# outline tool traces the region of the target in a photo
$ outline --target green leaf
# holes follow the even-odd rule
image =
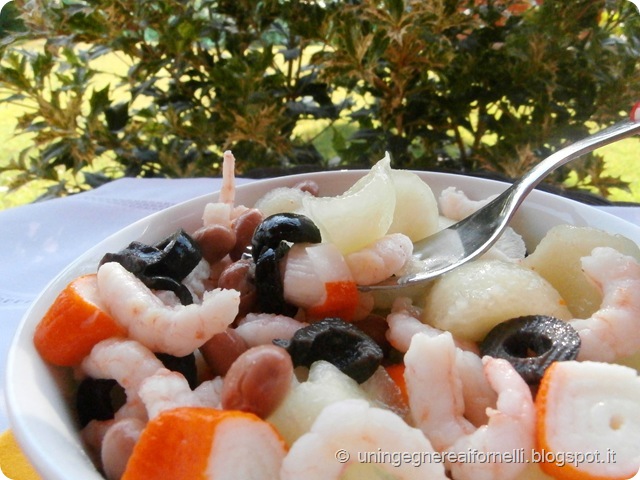
[[[84,172],[83,174],[85,182],[92,188],[96,188],[112,181],[113,179],[103,173],[98,172],[94,173],[90,172]]]
[[[278,53],[281,53],[286,61],[290,61],[295,60],[299,58],[301,54],[301,50],[298,46],[294,48],[288,48],[279,50]]]
[[[105,110],[106,119],[109,130],[113,132],[117,132],[124,129],[129,119],[129,114],[128,109],[129,105],[127,102],[123,102],[109,107]]]
[[[150,27],[148,27],[144,29],[144,35],[143,37],[145,42],[152,44],[158,43],[160,36],[157,30],[154,29]]]
[[[405,10],[405,5],[404,0],[386,0],[386,3],[391,14],[396,21],[400,19],[403,15]]]
[[[179,24],[177,31],[183,39],[190,41],[195,39],[196,31],[193,25],[190,22],[184,21]]]
[[[9,1],[4,5],[0,11],[0,39],[10,36],[13,33],[23,32],[27,31],[18,9],[15,5],[13,1]]]
[[[30,132],[28,133],[41,131],[46,129],[50,126],[47,122],[41,121],[42,122],[38,122],[30,123],[27,127],[23,127],[24,132]]]
[[[106,85],[103,89],[99,90],[94,90],[90,98],[91,115],[94,116],[104,111],[111,105],[110,94],[110,85]]]
[[[332,140],[332,146],[336,152],[341,152],[346,148],[347,144],[346,139],[341,130],[336,128],[332,128],[333,135]]]
[[[33,71],[33,74],[37,84],[41,84],[45,82],[51,72],[56,64],[55,60],[51,54],[47,53],[42,54],[38,52],[31,60],[30,64]]]
[[[6,97],[0,98],[0,103],[11,103],[21,101],[28,97],[22,93],[15,93],[17,94],[13,94]]]

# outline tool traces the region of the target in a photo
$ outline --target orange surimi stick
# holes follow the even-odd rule
[[[271,480],[279,477],[280,466],[286,453],[285,443],[272,426],[253,414],[234,410],[220,410],[198,407],[181,407],[163,412],[148,423],[133,451],[121,480],[204,480],[208,479],[223,480]]]
[[[405,403],[408,404],[408,396],[405,379],[404,377],[405,367],[404,363],[399,363],[386,366],[385,368],[388,374],[398,387]]]
[[[358,289],[344,258],[335,245],[324,243],[310,245],[304,244],[295,244],[287,254],[283,277],[284,293],[285,300],[293,305],[304,308],[307,316],[311,320],[320,320],[327,317],[339,317],[346,321],[351,321],[356,313],[360,300]]]
[[[61,366],[73,366],[79,364],[85,356],[89,354],[94,345],[107,338],[126,335],[126,330],[113,319],[102,305],[98,293],[96,274],[89,274],[77,278],[70,282],[59,295],[37,326],[34,337],[34,343],[41,356],[50,363]]]
[[[325,283],[326,299],[324,303],[309,308],[306,312],[310,319],[322,319],[328,317],[338,317],[346,321],[352,320],[358,306],[359,300],[357,285],[352,281],[334,281]]]
[[[597,480],[628,479],[635,475],[640,467],[640,379],[634,369],[619,365],[596,362],[565,361],[552,364],[545,373],[536,396],[537,430],[537,459],[543,472],[561,480]]]

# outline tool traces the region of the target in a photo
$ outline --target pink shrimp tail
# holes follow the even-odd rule
[[[220,202],[233,205],[235,201],[235,158],[230,150],[226,150],[223,155],[223,164],[222,171],[223,181],[220,193]]]

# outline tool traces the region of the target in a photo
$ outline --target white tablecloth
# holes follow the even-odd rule
[[[221,180],[209,178],[172,180],[156,179],[123,179],[112,182],[92,191],[66,198],[37,203],[0,212],[0,432],[9,427],[4,402],[5,374],[6,358],[10,343],[22,316],[41,290],[68,264],[98,242],[129,224],[152,213],[197,196],[218,190]],[[640,225],[640,207],[599,207],[635,223]],[[252,180],[238,179],[236,183],[244,183]]]

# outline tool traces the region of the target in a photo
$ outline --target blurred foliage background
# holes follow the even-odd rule
[[[516,177],[562,145],[623,118],[640,96],[640,15],[628,0],[574,0],[570,2],[519,0],[16,0],[4,7],[0,19],[0,112],[11,112],[16,123],[1,126],[16,134],[0,157],[0,181],[10,195],[26,189],[34,196],[49,198],[81,191],[122,176],[211,176],[219,174],[223,150],[233,149],[240,175],[259,176],[322,169],[368,167],[390,150],[395,167]],[[606,197],[629,188],[629,179],[606,166],[600,151],[553,173],[548,182],[567,188],[587,188]],[[633,138],[622,153],[624,161],[638,160],[640,142]]]

